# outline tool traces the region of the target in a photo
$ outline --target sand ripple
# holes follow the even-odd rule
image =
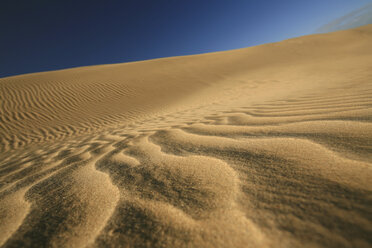
[[[362,52],[369,43],[360,40],[360,34],[372,41],[371,26],[359,30],[301,38],[305,44],[288,41],[219,55],[168,59],[135,64],[94,67],[2,79],[0,91],[4,100],[1,111],[0,196],[0,246],[5,247],[306,247],[370,247],[372,243],[372,90],[370,65]],[[229,65],[257,53],[269,56],[262,51],[268,51],[274,57],[264,71],[259,65],[250,70],[251,63],[223,69],[225,61],[213,62],[218,58],[225,58]],[[306,55],[305,48],[325,38],[325,45]],[[342,58],[331,64],[338,51],[344,51],[353,63]],[[160,85],[145,87],[152,75]],[[164,96],[165,89],[179,93],[172,96]],[[281,62],[290,60],[293,67],[282,67]],[[323,69],[319,69],[318,57],[324,60]],[[174,81],[175,85],[163,83],[161,79]],[[294,48],[295,55],[282,55]],[[186,84],[188,80],[198,81],[190,87]],[[137,74],[142,70],[150,70],[151,74]],[[319,75],[308,73],[318,67]],[[146,100],[153,92],[155,100]],[[338,42],[341,37],[350,43]],[[303,57],[297,58],[299,51]]]

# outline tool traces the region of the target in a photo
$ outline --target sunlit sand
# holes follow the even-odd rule
[[[159,59],[139,62],[85,67],[2,78],[0,84],[0,245],[6,247],[253,247],[371,247],[372,241],[372,24],[357,29],[297,38],[275,43],[224,52]]]

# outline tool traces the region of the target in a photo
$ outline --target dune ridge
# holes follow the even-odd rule
[[[87,67],[4,78],[0,79],[0,230],[0,247],[300,247],[368,247],[372,246],[372,90],[372,47],[372,24],[352,30],[303,37],[261,46],[217,53],[161,59],[141,62]]]

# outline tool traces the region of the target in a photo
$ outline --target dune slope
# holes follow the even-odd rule
[[[302,37],[260,46],[224,52],[153,60],[131,63],[95,66],[17,76],[0,79],[0,247],[301,247],[372,247],[372,48],[372,24],[352,30]]]

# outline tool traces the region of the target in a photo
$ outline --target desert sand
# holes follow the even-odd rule
[[[357,29],[302,37],[265,45],[230,51],[119,64],[93,66],[0,78],[0,247],[372,247],[372,24]]]

